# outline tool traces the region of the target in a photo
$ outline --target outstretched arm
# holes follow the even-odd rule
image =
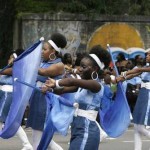
[[[122,82],[126,80],[128,80],[141,74],[140,72],[138,73],[130,74],[125,76],[119,75],[121,76],[116,77],[116,82],[120,82],[121,81]]]
[[[0,75],[10,75],[11,77],[12,73],[12,68],[8,68],[6,69],[0,73]]]
[[[39,75],[53,77],[60,75],[62,75],[64,72],[64,65],[61,63],[56,63],[58,64],[54,64],[50,66],[47,68],[39,68],[38,73]]]
[[[50,79],[46,81],[45,85],[50,88],[54,88],[57,87],[55,88],[59,87],[61,90],[61,86],[63,91],[64,89],[64,92],[69,92],[69,91],[71,92],[79,87],[90,90],[95,93],[99,91],[101,88],[101,86],[97,81],[93,80],[85,80],[81,79],[67,78],[63,78],[65,79],[58,80]]]
[[[146,72],[150,72],[150,67],[140,67],[142,68],[138,68],[127,71],[126,74],[127,75],[133,74]]]

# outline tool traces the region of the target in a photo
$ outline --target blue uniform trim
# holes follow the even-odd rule
[[[148,94],[148,103],[145,117],[144,124],[145,125],[149,124],[148,123],[148,120],[150,108],[150,91]]]
[[[84,150],[87,142],[89,133],[88,133],[90,121],[86,119],[84,120],[85,124],[85,129],[84,127],[85,131],[84,129],[84,135],[83,140],[81,144],[80,150]]]

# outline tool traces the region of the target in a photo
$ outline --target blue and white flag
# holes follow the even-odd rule
[[[109,109],[105,112],[104,113],[101,109],[99,115],[100,115],[101,123],[101,125],[104,130],[108,135],[108,136],[113,137],[117,137],[123,134],[127,129],[130,123],[130,110],[126,97],[125,93],[123,89],[122,84],[120,81],[117,85],[117,90],[116,95],[114,101],[111,105]],[[114,66],[115,71],[118,77],[118,73],[117,68],[113,59],[112,54],[109,47],[108,47]]]
[[[54,133],[57,132],[63,135],[67,135],[67,133],[70,123],[72,122],[75,110],[74,104],[76,104],[72,101],[74,94],[75,93],[70,93],[64,94],[60,96],[49,92],[50,93],[46,93],[46,99],[48,108],[47,111],[47,117],[44,130],[43,133],[40,143],[37,149],[38,150],[46,150],[50,142],[53,137]],[[71,97],[72,95],[72,99]]]
[[[22,121],[23,116],[30,97],[32,93],[33,89],[33,88],[30,87],[15,81],[13,83],[13,91],[12,98],[13,96],[12,102],[8,115],[6,119],[5,125],[3,129],[0,133],[0,137],[4,138],[5,139],[12,137],[17,131]],[[23,52],[19,57],[15,59],[13,66],[13,79],[17,79],[31,84],[31,85],[35,85],[37,77],[38,71],[38,69],[40,65],[42,48],[42,41],[45,39],[41,38],[39,41]]]

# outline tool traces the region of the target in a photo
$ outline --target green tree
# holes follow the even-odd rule
[[[6,61],[8,52],[11,50],[12,50],[13,46],[13,25],[15,13],[14,5],[14,1],[12,0],[6,0],[8,1],[3,0],[3,1],[1,0],[0,3],[0,30],[1,28],[0,35],[0,67],[4,65],[5,64],[6,66]]]
[[[54,12],[61,12],[78,13],[82,13],[86,15],[93,14],[103,15],[101,14],[110,15],[150,15],[150,0],[97,0],[56,0],[58,1],[45,0],[0,0],[0,30],[1,28],[0,37],[0,68],[5,62],[6,64],[5,59],[6,58],[9,51],[12,50],[13,42],[13,26],[14,20],[16,17],[20,17],[23,13],[35,13]]]

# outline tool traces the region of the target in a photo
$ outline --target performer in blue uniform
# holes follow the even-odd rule
[[[49,77],[56,79],[61,79],[63,76],[65,71],[64,66],[65,65],[61,62],[61,58],[59,58],[60,52],[62,50],[60,49],[65,47],[67,43],[66,39],[62,34],[58,33],[54,33],[49,41],[44,43],[42,51],[42,56],[43,60],[41,64],[39,69],[38,74],[36,85],[38,87],[42,87],[45,82],[48,78]],[[37,91],[35,90],[32,95],[30,99],[30,109],[29,116],[27,122],[27,127],[31,127],[32,128],[33,140],[33,146],[34,150],[36,150],[42,136],[46,115],[47,103],[46,105],[45,95],[39,91]],[[61,150],[63,149],[52,140],[50,144],[50,149],[53,150]]]
[[[5,124],[6,119],[12,103],[12,94],[13,88],[12,83],[13,85],[12,74],[12,67],[10,66],[11,67],[6,69],[1,73],[0,78],[0,122],[3,122]],[[16,133],[16,134],[22,142],[23,147],[22,150],[33,150],[32,145],[31,145],[25,132],[21,126],[20,126],[17,132]],[[23,51],[23,49],[18,49],[16,50],[12,52],[11,51],[10,58],[8,60],[8,64],[11,64],[16,57],[20,55]]]
[[[135,146],[134,150],[142,150],[142,145],[141,136],[142,134],[150,138],[150,131],[146,129],[145,125],[146,126],[150,126],[150,68],[149,66],[145,66],[147,67],[137,68],[123,73],[123,76],[121,76],[116,80],[119,81],[123,81],[123,80],[132,78],[136,76],[140,75],[142,80],[141,86],[137,100],[133,113],[133,121],[135,129]],[[148,51],[146,57],[146,63],[150,64],[150,51]]]
[[[137,76],[128,80],[124,81],[123,86],[124,84],[124,89],[126,93],[127,100],[130,108],[131,114],[131,118],[132,120],[132,115],[134,108],[134,107],[136,103],[137,97],[138,95],[141,82],[141,77],[139,76]],[[131,70],[135,68],[134,61],[134,59],[129,59],[126,65],[126,68],[127,70]]]
[[[98,45],[92,48],[89,55],[83,56],[85,57],[81,60],[79,72],[80,72],[81,79],[69,78],[65,78],[60,80],[56,80],[52,79],[47,80],[45,85],[49,88],[55,88],[62,93],[71,92],[76,92],[74,97],[75,103],[76,101],[79,105],[78,109],[76,110],[75,115],[71,124],[71,134],[70,145],[69,149],[72,150],[98,150],[99,146],[100,136],[99,126],[96,120],[97,115],[100,108],[101,100],[101,98],[103,95],[104,88],[100,82],[98,78],[98,74],[99,70],[103,69],[103,68],[108,66],[110,62],[110,56],[108,52],[100,46]]]

